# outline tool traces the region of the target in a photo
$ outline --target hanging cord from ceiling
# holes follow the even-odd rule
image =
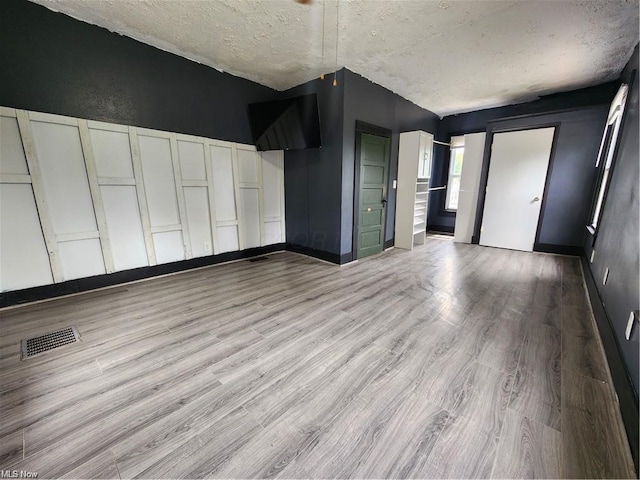
[[[339,10],[340,0],[336,0],[336,39],[335,62],[335,66],[333,83],[332,84],[334,87],[337,86],[337,80],[338,58],[339,36]]]
[[[323,12],[322,23],[322,67],[324,70],[325,48],[325,29],[326,5],[326,1],[323,1],[322,8]],[[325,76],[323,72],[320,77],[321,80],[324,80]]]

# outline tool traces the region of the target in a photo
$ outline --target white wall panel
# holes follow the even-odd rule
[[[135,186],[102,186],[101,190],[115,269],[119,271],[148,265],[146,250]]]
[[[181,171],[183,180],[206,180],[205,162],[204,153],[204,143],[199,143],[180,140],[177,141]]]
[[[281,221],[276,221],[274,222],[264,222],[264,245],[270,245],[283,242],[282,234]]]
[[[55,234],[61,234],[96,231],[97,227],[78,130],[76,126],[65,125],[36,121],[32,121],[33,134],[41,169],[43,186],[48,205],[52,223]]]
[[[263,162],[262,167],[263,203],[265,219],[276,218],[280,218],[283,213],[281,207],[281,201],[283,197],[283,193],[281,187],[281,177],[283,173],[281,156],[280,152],[263,152],[262,155]]]
[[[0,290],[25,288],[116,271],[182,260],[193,257],[233,251],[283,241],[284,215],[283,152],[258,154],[252,146],[74,118],[5,108],[0,111],[0,173],[4,174],[0,188]]]
[[[211,156],[214,187],[214,199],[216,219],[218,222],[235,220],[237,219],[232,160],[232,151],[231,147],[214,146],[210,147]]]
[[[255,188],[240,188],[240,203],[242,215],[244,248],[253,248],[261,245],[260,205],[259,196],[259,189]]]
[[[25,175],[29,174],[28,169],[18,125],[16,118],[0,116],[0,174],[18,174]]]
[[[105,270],[101,247],[99,239],[85,239],[58,243],[58,248],[62,267],[65,280],[67,280],[104,274]]]
[[[221,227],[217,227],[218,247],[218,252],[221,253],[233,251],[237,251],[239,249],[238,238],[238,230],[236,226],[223,226]]]
[[[188,225],[189,225],[190,239],[193,257],[199,257],[212,254],[212,247],[211,228],[207,187],[185,187],[184,192]]]
[[[139,143],[145,190],[147,199],[151,227],[180,224],[180,220],[178,208],[169,139],[154,137],[138,134]],[[157,262],[161,263],[159,257]]]
[[[173,231],[153,234],[153,240],[158,264],[166,263],[175,261],[184,260],[184,248],[182,239],[182,235],[180,231]]]
[[[239,182],[242,184],[256,184],[259,182],[258,165],[259,157],[255,151],[242,148],[237,148],[238,166],[238,170]]]
[[[14,290],[53,283],[49,260],[36,208],[31,185],[27,184],[1,184],[0,190],[0,291]]]
[[[134,177],[129,139],[128,133],[103,130],[89,128],[98,177],[130,178]]]

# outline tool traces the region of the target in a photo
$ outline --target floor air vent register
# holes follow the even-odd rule
[[[21,359],[26,359],[37,355],[78,341],[79,339],[79,334],[75,326],[71,326],[60,330],[24,340],[21,340]]]

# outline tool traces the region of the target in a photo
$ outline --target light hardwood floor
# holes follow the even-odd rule
[[[578,259],[455,244],[449,239],[433,237],[412,252],[392,250],[341,268],[293,253],[277,253],[260,262],[236,262],[13,309],[1,311],[0,352],[1,380],[0,468],[39,472],[39,478],[173,478],[177,477],[260,478],[558,478],[623,478],[635,475],[605,363],[586,298]],[[19,340],[69,325],[77,325],[82,342],[20,362]]]

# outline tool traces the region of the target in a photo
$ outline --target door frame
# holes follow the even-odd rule
[[[480,236],[480,230],[482,226],[486,196],[486,191],[488,180],[492,150],[493,138],[495,134],[529,130],[533,130],[554,127],[554,134],[551,146],[549,162],[547,168],[540,211],[535,233],[533,251],[535,251],[539,243],[540,230],[544,216],[547,202],[547,197],[549,186],[550,175],[553,168],[561,124],[561,122],[547,122],[543,123],[535,123],[515,126],[497,125],[493,125],[489,124],[486,131],[487,135],[485,141],[483,160],[480,177],[479,195],[471,244],[479,244]],[[505,123],[503,120],[499,123]]]
[[[385,220],[383,227],[383,252],[386,241],[386,227],[388,211],[391,176],[390,174],[391,160],[392,130],[388,129],[364,122],[356,120],[355,133],[355,152],[354,173],[353,206],[352,246],[351,256],[351,260],[358,260],[358,250],[357,252],[358,244],[359,210],[360,204],[360,198],[359,194],[360,190],[361,150],[361,134],[368,134],[386,138],[389,140],[389,154],[387,160],[387,202],[384,204]]]

